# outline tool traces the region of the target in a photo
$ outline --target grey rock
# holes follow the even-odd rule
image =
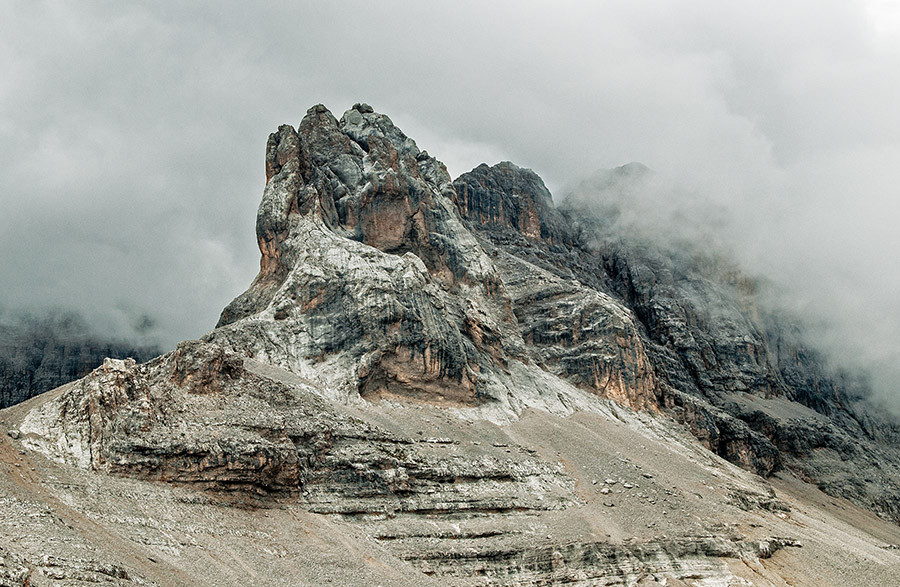
[[[532,378],[510,378],[512,364],[534,364],[571,376],[572,382],[638,407],[655,407],[652,378],[629,311],[605,294],[584,290],[569,291],[569,285],[549,275],[521,284],[511,277],[533,275],[533,267],[521,268],[516,258],[492,259],[459,217],[457,192],[443,164],[426,155],[385,116],[358,105],[338,119],[318,107],[309,111],[297,130],[285,125],[270,137],[267,152],[267,183],[257,218],[257,234],[262,258],[260,272],[248,290],[226,308],[210,340],[315,380],[347,397],[403,397],[465,405],[508,402],[510,392],[542,394]],[[573,309],[585,314],[584,340],[565,340],[567,323],[553,308],[553,297],[569,299]],[[522,186],[543,187],[537,175],[508,165],[504,168],[528,175]],[[315,364],[324,362],[341,366],[326,380]],[[545,187],[537,210],[554,212]]]
[[[640,364],[622,373],[643,374],[646,389],[639,395],[686,425],[713,452],[749,470],[768,476],[786,466],[830,494],[846,497],[895,521],[900,520],[900,452],[895,449],[900,422],[867,402],[865,380],[831,369],[824,358],[806,345],[801,321],[765,306],[758,291],[762,284],[743,274],[735,264],[698,244],[680,243],[681,248],[647,241],[616,231],[617,195],[606,208],[601,202],[586,206],[577,198],[568,198],[563,209],[546,214],[554,229],[524,234],[516,222],[494,212],[514,201],[549,202],[544,186],[533,181],[530,171],[502,165],[491,168],[483,165],[457,179],[456,189],[473,195],[474,200],[460,200],[461,213],[487,249],[496,248],[495,258],[513,257],[519,265],[504,276],[512,283],[548,283],[548,273],[570,284],[567,290],[583,304],[589,297],[585,290],[613,297],[634,318],[636,337],[625,336],[627,348],[639,349]],[[544,286],[545,295],[534,295],[516,309],[522,325],[541,319],[541,304],[568,303],[552,289]],[[650,171],[636,163],[612,171],[604,188],[620,193],[628,182],[641,181]],[[595,370],[587,363],[567,358],[564,341],[553,341],[550,349],[568,368],[558,373],[576,381]],[[575,311],[575,319],[560,319],[568,328],[557,326],[554,331],[575,334],[580,326],[588,334],[600,330],[599,340],[610,340],[609,330],[584,327],[584,311]],[[628,389],[641,387],[639,378],[626,384]],[[871,456],[879,465],[871,465],[862,455]],[[541,269],[529,272],[524,262]],[[621,402],[638,408],[641,403]]]
[[[143,365],[111,359],[28,417],[23,425],[32,445],[60,460],[96,470],[192,486],[234,495],[236,500],[293,496],[316,512],[353,514],[395,512],[542,509],[560,508],[573,501],[569,479],[553,468],[531,457],[501,458],[495,452],[464,456],[455,452],[437,452],[447,441],[416,443],[410,438],[398,437],[365,420],[344,414],[341,408],[322,398],[299,379],[292,379],[212,343],[193,341],[181,343],[176,350]]]
[[[512,229],[530,239],[542,239],[548,242],[564,244],[570,242],[571,234],[562,216],[554,207],[551,194],[539,176],[531,170],[521,168],[510,162],[502,162],[490,167],[483,164],[457,178],[453,183],[458,195],[457,202],[461,215],[466,219],[486,228]]]
[[[0,545],[0,585],[15,587],[29,587],[32,571],[26,565],[23,559]]]
[[[141,346],[122,341],[106,340],[92,332],[84,320],[74,314],[53,314],[40,318],[25,316],[11,317],[3,316],[0,322],[0,409],[17,404],[37,395],[84,376],[103,362],[106,357],[124,358],[132,357],[139,361],[145,361],[159,354],[159,350],[152,346]]]

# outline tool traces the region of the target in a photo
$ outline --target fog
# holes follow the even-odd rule
[[[0,3],[0,247],[0,303],[9,310],[57,308],[79,311],[99,331],[152,338],[166,346],[211,330],[221,309],[248,285],[259,266],[253,225],[265,178],[263,161],[266,136],[281,123],[297,124],[309,106],[323,102],[338,115],[356,101],[370,102],[457,175],[483,162],[511,161],[539,172],[554,193],[593,171],[639,160],[664,178],[666,187],[635,208],[635,218],[651,231],[662,225],[709,225],[749,269],[782,285],[791,306],[826,327],[820,340],[838,360],[875,369],[881,395],[900,397],[893,384],[900,345],[900,240],[897,229],[900,156],[900,7],[891,1],[722,3],[709,0],[685,2],[377,2],[239,2],[192,6],[172,1],[142,6],[117,2],[9,2]]]

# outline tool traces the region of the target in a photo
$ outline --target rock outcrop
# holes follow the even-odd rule
[[[455,405],[505,404],[509,410],[518,396],[542,396],[532,377],[515,376],[536,363],[556,372],[573,374],[573,382],[640,408],[655,406],[653,378],[629,311],[604,293],[569,291],[569,283],[547,283],[554,293],[527,292],[528,284],[512,284],[464,224],[456,204],[465,201],[483,209],[481,191],[461,199],[443,164],[418,149],[387,117],[358,104],[338,120],[322,106],[311,108],[297,130],[284,125],[268,139],[267,184],[256,222],[262,268],[250,288],[225,309],[212,339],[340,391],[346,397],[403,397]],[[522,211],[504,212],[495,219],[504,223],[513,217],[538,221],[541,213],[555,214],[543,183],[530,171],[521,193],[531,196],[532,189],[543,188],[537,199],[521,201]],[[585,336],[569,340],[565,318],[546,303],[553,297],[570,297],[573,306],[583,305]],[[522,315],[533,298],[537,316],[522,328]],[[571,352],[556,353],[556,344],[571,348]],[[511,178],[523,171],[508,165]],[[501,260],[508,271],[515,260]],[[536,352],[528,347],[533,343],[544,350]]]
[[[573,502],[571,483],[559,470],[524,454],[510,459],[501,450],[489,449],[470,459],[452,449],[460,442],[430,437],[401,437],[366,419],[340,412],[302,381],[208,342],[184,342],[173,352],[145,364],[109,359],[87,378],[69,385],[57,399],[32,412],[19,428],[28,443],[59,460],[95,470],[208,489],[240,502],[260,497],[289,497],[316,512],[359,514],[391,512],[494,511],[561,508]]]
[[[481,227],[512,230],[530,239],[540,239],[552,244],[572,244],[572,234],[561,214],[556,210],[550,193],[539,176],[531,170],[521,168],[510,162],[503,162],[490,167],[484,163],[457,178],[452,184],[457,193],[457,203],[461,216]]]

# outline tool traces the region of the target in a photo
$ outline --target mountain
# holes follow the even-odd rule
[[[848,498],[896,523],[900,521],[900,462],[895,448],[900,438],[898,420],[865,400],[871,393],[863,377],[832,369],[822,354],[808,346],[802,322],[766,302],[759,290],[766,284],[742,274],[739,268],[716,251],[705,250],[696,243],[678,241],[678,249],[664,239],[655,242],[615,230],[619,200],[644,179],[650,170],[639,164],[631,164],[597,176],[570,196],[559,211],[544,207],[539,238],[507,218],[492,216],[487,210],[542,207],[550,196],[535,174],[504,162],[492,168],[483,165],[453,182],[467,204],[460,209],[488,248],[494,246],[518,260],[525,259],[558,277],[610,294],[632,315],[655,380],[654,402],[665,414],[686,425],[709,450],[746,469],[767,477],[785,467],[829,494]],[[612,192],[600,214],[576,193],[585,190],[594,193]],[[520,304],[520,325],[537,315],[534,308]],[[504,283],[535,278],[513,270],[504,276]],[[553,353],[567,342],[551,341]]]
[[[594,208],[571,196],[558,209],[540,177],[509,162],[478,167],[456,179],[381,113],[359,103],[338,119],[321,104],[310,109],[297,128],[285,124],[269,137],[265,157],[266,183],[256,219],[261,269],[248,289],[223,310],[215,331],[145,363],[111,358],[84,378],[0,412],[0,428],[9,435],[0,445],[0,579],[14,585],[64,584],[481,585],[885,585],[895,581],[899,567],[897,423],[867,405],[864,381],[835,371],[805,343],[801,324],[761,303],[757,283],[713,251],[649,241],[615,230],[615,206]],[[603,175],[599,189],[625,189],[650,171],[635,163]]]
[[[40,318],[29,316],[5,317],[0,322],[0,408],[5,408],[84,376],[97,367],[108,357],[124,359],[130,356],[141,362],[159,355],[159,350],[149,345],[138,345],[94,335],[83,319],[72,313],[55,313]]]

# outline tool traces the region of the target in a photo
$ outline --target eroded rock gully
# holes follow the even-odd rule
[[[13,585],[104,581],[111,584],[266,584],[529,585],[738,585],[839,584],[851,569],[850,584],[880,584],[900,570],[900,556],[880,546],[900,542],[900,530],[850,503],[898,521],[896,425],[869,412],[850,379],[832,374],[794,332],[755,303],[752,281],[702,251],[677,254],[604,232],[603,220],[574,205],[557,209],[538,175],[509,163],[479,167],[452,182],[445,167],[369,106],[359,103],[338,119],[321,104],[310,109],[297,128],[282,125],[266,144],[264,195],[256,218],[261,269],[248,290],[226,307],[214,332],[145,363],[110,359],[86,377],[4,412],[0,496],[0,536],[27,536],[0,550],[0,578]],[[622,177],[647,172],[631,165]]]

